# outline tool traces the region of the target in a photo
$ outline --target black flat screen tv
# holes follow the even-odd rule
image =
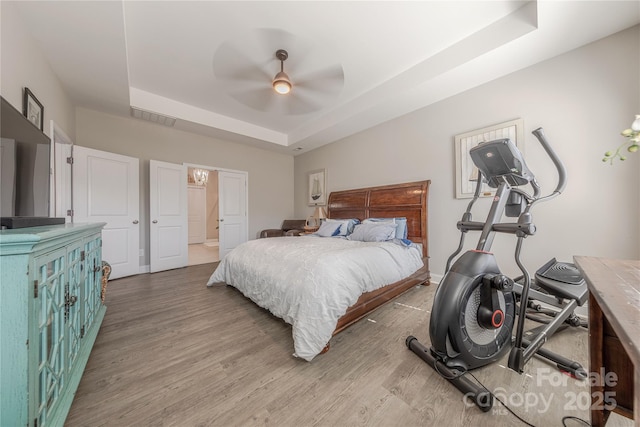
[[[0,225],[4,228],[14,228],[53,224],[63,222],[65,218],[49,218],[50,160],[50,142],[49,138],[6,100],[1,96],[0,122],[0,213],[1,221]]]

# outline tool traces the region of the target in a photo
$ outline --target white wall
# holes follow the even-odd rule
[[[576,255],[640,259],[640,153],[630,155],[628,161],[611,166],[601,161],[604,152],[624,141],[619,132],[630,126],[635,114],[640,114],[640,26],[630,29],[489,83],[324,147],[295,157],[295,209],[297,217],[306,217],[312,210],[306,206],[306,173],[312,169],[326,168],[328,191],[428,179],[432,179],[429,214],[430,268],[435,275],[443,274],[447,257],[457,247],[459,236],[456,226],[469,200],[455,200],[454,181],[454,135],[520,117],[525,121],[525,159],[545,191],[549,192],[555,187],[556,171],[530,132],[542,125],[548,138],[566,165],[569,181],[564,193],[552,201],[538,205],[533,214],[539,232],[524,242],[523,260],[532,271],[552,257],[568,262]],[[498,235],[494,248],[502,269],[511,275],[516,272],[513,256],[514,237]],[[466,238],[475,247],[477,233]]]
[[[248,183],[249,239],[255,239],[262,229],[279,227],[284,219],[290,218],[293,212],[293,157],[230,142],[189,133],[153,123],[133,118],[123,118],[78,107],[76,119],[76,144],[87,147],[138,158],[141,160],[140,167],[140,241],[145,254],[141,261],[141,265],[148,265],[149,261],[148,233],[149,191],[149,159],[179,164],[186,163],[248,172]]]
[[[24,29],[20,15],[12,3],[2,1],[0,5],[1,24],[0,29],[0,61],[1,65],[0,78],[0,94],[18,110],[22,111],[23,88],[27,86],[44,106],[44,132],[50,137],[50,120],[54,120],[71,139],[75,137],[75,109],[65,92],[62,85],[53,72],[33,38]]]

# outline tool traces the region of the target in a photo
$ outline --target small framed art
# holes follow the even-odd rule
[[[29,89],[25,87],[23,97],[23,113],[28,120],[36,126],[39,130],[43,131],[44,117],[44,107],[43,106]]]
[[[327,201],[326,188],[326,173],[325,169],[320,169],[308,173],[308,206],[321,206],[326,205]]]
[[[517,119],[457,135],[455,137],[456,182],[455,183],[456,192],[455,196],[459,199],[466,198],[472,198],[474,194],[478,171],[472,161],[469,153],[470,149],[483,142],[491,141],[496,139],[505,138],[511,139],[522,152],[523,150],[522,145],[523,143],[524,127],[522,119]],[[495,189],[491,188],[486,184],[482,184],[480,197],[492,197],[495,193]]]

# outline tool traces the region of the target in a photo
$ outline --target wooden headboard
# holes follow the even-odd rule
[[[428,193],[430,180],[350,190],[331,192],[328,199],[327,213],[329,218],[357,218],[361,220],[368,218],[382,218],[403,217],[407,218],[408,239],[421,244],[423,249],[423,257],[428,258]]]

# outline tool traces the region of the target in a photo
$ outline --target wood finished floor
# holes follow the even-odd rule
[[[142,275],[110,281],[107,292],[107,312],[66,422],[66,426],[241,426],[262,425],[285,426],[347,426],[360,425],[383,426],[516,426],[524,425],[498,403],[489,414],[464,403],[460,392],[439,376],[405,346],[405,338],[412,334],[427,346],[429,313],[436,286],[415,287],[334,338],[329,352],[307,362],[292,357],[293,343],[289,326],[252,303],[231,287],[219,286],[208,288],[204,285],[216,264],[204,264],[160,273]],[[537,426],[560,426],[564,414],[589,419],[585,398],[590,397],[587,386],[555,371],[542,360],[534,359],[526,368],[525,374],[519,375],[495,364],[473,372],[488,388],[510,401],[514,411]],[[558,333],[546,346],[587,365],[587,330],[574,329]],[[567,425],[579,426],[583,424],[569,421]]]

